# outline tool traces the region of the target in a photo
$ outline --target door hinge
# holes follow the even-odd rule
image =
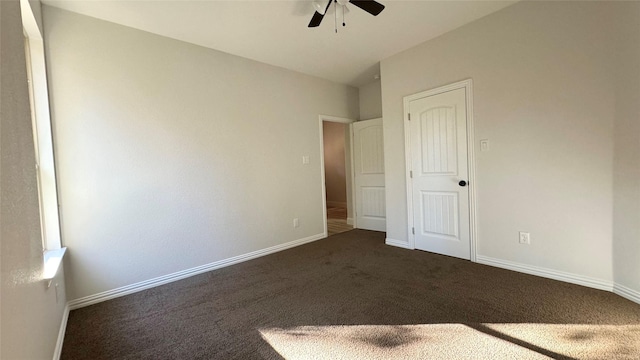
[[[415,235],[415,229],[416,228],[412,227],[412,234]]]
[[[411,121],[411,115],[412,114],[408,113],[408,120]]]
[[[411,169],[410,172],[410,178],[413,178],[413,175]]]

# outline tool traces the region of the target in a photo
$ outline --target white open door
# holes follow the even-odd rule
[[[386,214],[384,168],[384,155],[382,118],[372,120],[360,121],[352,124],[353,138],[353,162],[355,185],[354,194],[356,215],[355,228],[382,231],[386,231]]]
[[[411,179],[410,200],[412,204],[414,243],[414,248],[470,260],[471,249],[470,238],[470,218],[469,177],[467,149],[467,125],[466,88],[457,89],[415,99],[408,102],[410,139]]]

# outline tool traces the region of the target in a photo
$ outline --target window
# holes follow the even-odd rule
[[[56,178],[54,162],[53,141],[51,127],[44,47],[43,38],[28,0],[21,0],[21,9],[25,38],[25,48],[30,98],[37,173],[43,248],[44,254],[44,279],[51,279],[56,275],[66,248],[61,245]]]

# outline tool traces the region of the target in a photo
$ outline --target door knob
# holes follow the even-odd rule
[[[460,180],[458,184],[463,187],[467,185],[467,182],[463,180]]]

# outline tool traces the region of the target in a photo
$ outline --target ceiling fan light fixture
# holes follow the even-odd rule
[[[316,0],[317,1],[313,1],[313,6],[316,12],[320,14],[321,15],[325,15],[326,8],[324,3],[323,5],[320,1]]]
[[[337,0],[337,3],[340,5],[345,6],[348,2],[349,4],[349,0]]]

